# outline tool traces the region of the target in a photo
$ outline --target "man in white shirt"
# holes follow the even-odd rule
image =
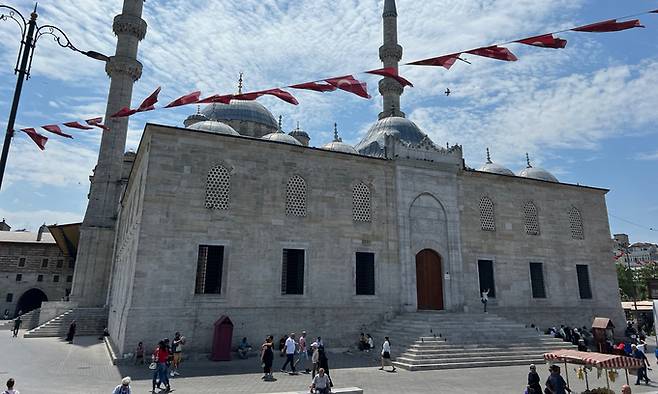
[[[14,389],[15,382],[13,378],[11,378],[6,382],[7,388],[7,390],[3,391],[2,394],[19,394],[19,391]]]
[[[328,375],[325,374],[325,370],[320,367],[318,375],[314,377],[311,386],[311,393],[323,394],[327,394],[331,392],[330,387],[330,381]]]
[[[287,340],[285,342],[286,361],[282,367],[280,372],[286,372],[286,368],[289,363],[291,368],[291,373],[296,373],[295,369],[294,356],[297,346],[295,339],[295,333],[291,333]]]

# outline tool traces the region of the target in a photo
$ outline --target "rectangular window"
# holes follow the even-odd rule
[[[37,282],[43,282],[43,274],[42,276],[41,274],[37,276]]]
[[[543,263],[534,263],[530,262],[530,273],[532,292],[532,298],[546,298],[546,294],[545,289],[543,271]]]
[[[478,267],[480,290],[480,296],[485,290],[489,289],[488,296],[490,298],[495,298],[496,296],[494,278],[493,261],[489,260],[478,260]]]
[[[9,303],[13,302],[13,293],[7,293],[6,298],[6,302]]]
[[[299,295],[303,294],[304,288],[304,263],[305,251],[297,249],[283,249],[283,255],[282,274],[281,291],[283,295]]]
[[[22,274],[17,274],[15,280],[16,278],[17,283],[18,282],[22,281]]]
[[[48,266],[48,259],[44,259],[43,258],[41,267],[43,268],[47,268]]]
[[[60,277],[58,276],[60,275],[54,275],[53,278],[53,282],[59,282]]]
[[[25,267],[26,263],[26,258],[19,258],[18,265],[18,267]]]
[[[68,277],[67,275],[66,281],[67,283],[71,283],[73,278],[73,276],[69,275]]]
[[[375,295],[375,284],[374,253],[368,253],[356,252],[356,295]]]
[[[58,268],[62,268],[63,266],[63,260],[57,260],[56,267]]]
[[[198,252],[197,274],[195,294],[221,294],[221,289],[223,268],[224,246],[216,246],[200,245]]]
[[[580,297],[582,299],[592,299],[592,294],[588,269],[588,265],[577,265],[577,275]]]

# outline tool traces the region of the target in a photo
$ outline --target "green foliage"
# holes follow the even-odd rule
[[[635,282],[635,290],[637,293],[637,300],[645,300],[649,299],[648,288],[648,282],[652,279],[658,279],[658,264],[651,262],[643,265],[635,269],[630,269],[625,265],[620,263],[616,263],[616,268],[618,279],[620,294],[623,301],[632,301],[634,292],[633,286]]]

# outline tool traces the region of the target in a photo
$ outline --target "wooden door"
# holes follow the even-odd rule
[[[441,262],[440,256],[432,250],[426,249],[419,252],[416,256],[417,301],[418,310],[444,310],[443,295],[443,280]]]

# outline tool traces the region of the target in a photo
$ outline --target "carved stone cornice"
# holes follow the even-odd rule
[[[143,65],[139,61],[127,57],[119,56],[112,56],[106,64],[105,68],[106,72],[110,77],[114,77],[121,74],[127,75],[131,77],[133,81],[137,81],[141,77]]]
[[[116,16],[113,23],[113,30],[116,35],[123,34],[130,34],[137,38],[140,42],[145,37],[147,29],[147,23],[142,19],[138,17],[129,15],[125,15],[121,14]]]
[[[379,48],[379,56],[382,61],[386,59],[394,59],[398,61],[402,58],[403,50],[402,46],[398,45],[385,45]]]

